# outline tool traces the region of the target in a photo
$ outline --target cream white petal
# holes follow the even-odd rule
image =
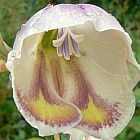
[[[80,60],[80,63],[83,70],[82,70],[85,75],[87,79],[87,81],[90,81],[93,88],[93,92],[89,91],[91,97],[93,94],[93,104],[91,102],[91,105],[89,102],[89,107],[86,113],[83,114],[85,114],[85,120],[83,117],[83,123],[81,122],[79,127],[77,128],[80,128],[85,132],[95,137],[108,140],[110,138],[114,137],[119,133],[121,132],[131,119],[133,115],[135,108],[135,98],[131,89],[128,87],[126,79],[121,75],[117,75],[109,73],[100,67],[91,58],[87,59],[88,60],[84,59]],[[90,105],[92,106],[93,105],[96,104],[96,107],[100,110],[104,106],[105,110],[108,112],[108,116],[112,115],[112,119],[111,120],[106,122],[104,116],[102,119],[102,117],[98,120],[98,115],[97,116],[94,114],[98,114],[98,111],[96,113],[96,108],[93,112],[95,113],[90,113],[92,107],[90,109]],[[94,122],[92,127],[92,120],[90,116],[93,116],[93,122],[96,121]],[[112,110],[113,115],[107,111]],[[89,108],[89,115],[86,115],[88,111]],[[100,122],[101,121],[101,126],[100,123],[98,127],[98,122]],[[101,119],[105,120],[102,123]],[[94,66],[94,70],[92,67],[90,66]],[[101,116],[104,115],[99,113]],[[89,121],[91,124],[88,125]],[[96,126],[96,122],[97,120],[97,125]],[[106,101],[106,105],[104,104]],[[88,63],[85,62],[88,61]],[[88,119],[86,119],[87,116]],[[102,124],[104,122],[103,126]],[[101,100],[99,99],[102,98]]]
[[[21,27],[21,29],[17,34],[14,45],[14,50],[17,51],[17,55],[14,57],[20,57],[23,44],[23,40],[27,37],[34,34],[54,29],[73,26],[79,26],[79,30],[83,31],[83,27],[87,27],[86,22],[89,22],[94,23],[90,25],[93,32],[92,33],[90,32],[84,35],[85,41],[86,39],[89,43],[88,35],[91,35],[91,39],[92,37],[96,40],[90,40],[91,42],[92,43],[97,44],[98,42],[103,43],[105,39],[109,36],[112,36],[112,40],[113,44],[118,43],[117,45],[120,45],[116,48],[115,49],[112,45],[112,50],[118,49],[117,51],[124,49],[125,49],[126,53],[127,59],[129,62],[135,64],[139,69],[139,66],[136,61],[133,55],[133,53],[131,47],[131,42],[132,42],[128,34],[124,30],[119,23],[113,16],[102,9],[96,6],[88,4],[80,4],[76,5],[70,4],[64,5],[66,4],[61,4],[56,6],[50,5],[48,6],[38,12],[32,17],[24,24]],[[8,60],[7,64],[7,68],[11,69],[12,62]],[[101,46],[97,51],[99,52],[102,48]],[[101,64],[105,62],[103,61],[102,60],[103,56],[101,59]],[[100,37],[99,32],[103,32],[101,36]],[[82,43],[86,44],[87,42],[86,41],[82,42]],[[102,44],[104,46],[102,47],[107,46],[107,42],[106,45]],[[118,52],[116,52],[116,55],[118,55]],[[81,26],[84,24],[86,26]],[[104,31],[105,31],[107,32],[105,34]],[[108,30],[112,30],[112,32],[110,31]],[[114,69],[116,68],[114,65]],[[97,32],[94,31],[96,30]]]
[[[57,6],[50,5],[41,10],[31,17],[26,23],[21,26],[21,29],[17,34],[14,45],[14,49],[18,51],[20,53],[17,55],[20,55],[24,38],[25,38],[33,34],[41,32],[59,28],[68,27],[83,24],[88,21],[94,22],[93,23],[94,25],[96,30],[101,31],[109,30],[110,29],[114,29],[122,32],[125,36],[129,43],[130,44],[131,44],[131,40],[129,36],[123,29],[115,18],[111,15],[106,12],[102,9],[96,6],[88,4],[80,4],[76,5],[70,4],[61,4],[59,5],[55,5]]]

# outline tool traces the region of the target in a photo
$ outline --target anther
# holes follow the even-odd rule
[[[67,60],[70,60],[70,57],[73,53],[76,57],[80,57],[80,53],[78,47],[78,43],[82,41],[83,39],[83,35],[77,35],[72,32],[69,28],[61,28],[63,29],[58,29],[58,31],[57,40],[53,40],[53,43],[54,47],[57,47],[57,52],[58,56],[65,56],[63,57]]]

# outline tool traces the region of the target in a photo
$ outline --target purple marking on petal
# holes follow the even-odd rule
[[[64,40],[63,45],[64,56],[66,59],[70,59],[70,53],[68,43],[68,35],[67,35]]]
[[[46,65],[45,58],[44,54],[41,52],[40,53],[41,59],[42,61],[40,63],[40,73],[39,78],[40,88],[44,97],[45,100],[49,103],[59,104],[59,103],[55,96],[52,96],[50,89],[48,86],[48,82],[46,76],[47,69]]]
[[[39,67],[36,63],[35,67],[32,80],[30,90],[29,99],[37,100],[38,99],[39,91]]]
[[[94,121],[83,117],[82,121],[79,124],[80,127],[85,126],[92,129],[93,130],[97,130],[97,131],[106,126],[112,127],[117,121],[119,121],[122,114],[119,112],[118,108],[119,102],[115,102],[114,104],[110,104],[107,100],[104,100],[100,95],[99,97],[94,88],[91,84],[89,80],[87,80],[85,74],[81,71],[80,66],[80,65],[73,60],[75,59],[71,59],[70,63],[69,61],[70,67],[74,75],[74,78],[76,82],[76,91],[75,95],[70,101],[76,105],[81,111],[86,110],[88,109],[89,97],[93,98],[92,99],[93,104],[100,110],[103,112],[106,118],[102,121],[96,121],[96,118]],[[94,118],[94,114],[90,114],[93,115]]]
[[[51,68],[52,77],[54,85],[54,86],[59,96],[62,97],[64,93],[64,86],[65,88],[63,77],[62,69],[58,58],[53,58],[50,60]]]
[[[83,5],[78,5],[79,8],[84,9],[85,9],[85,6]]]

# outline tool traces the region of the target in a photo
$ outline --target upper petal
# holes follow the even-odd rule
[[[130,120],[131,119],[135,109],[135,100],[134,96],[132,92],[128,86],[125,76],[122,75],[112,74],[107,71],[101,67],[92,59],[85,56],[86,57],[81,57],[79,60],[75,59],[70,62],[71,71],[74,73],[73,76],[75,82],[74,87],[75,91],[70,94],[64,95],[64,99],[69,101],[75,104],[81,111],[83,116],[82,121],[78,124],[78,128],[92,136],[102,139],[108,139],[114,137],[123,130]]]
[[[89,21],[84,24],[75,26],[73,28],[73,32],[77,33],[78,34],[83,34],[84,38],[84,40],[77,44],[80,51],[82,57],[86,56],[93,59],[97,63],[106,70],[113,74],[119,74],[124,75],[130,88],[133,89],[136,85],[140,79],[140,67],[138,63],[137,63],[132,50],[131,46],[126,38],[123,33],[117,30],[112,29],[100,32],[96,30],[93,24]]]
[[[21,29],[17,34],[14,45],[14,49],[19,52],[18,53],[17,55],[20,55],[23,42],[24,38],[25,38],[33,34],[58,28],[67,27],[84,24],[85,22],[90,21],[94,24],[96,30],[101,31],[112,29],[118,30],[124,33],[125,36],[127,41],[131,44],[131,40],[129,36],[123,29],[120,25],[118,21],[111,15],[106,12],[102,9],[96,6],[88,4],[80,4],[76,5],[70,4],[61,4],[59,5],[55,5],[57,6],[50,5],[43,9],[38,12],[33,16],[24,24],[21,27]]]
[[[136,68],[140,69],[140,67],[136,61],[133,54],[131,46],[131,39],[128,34],[124,30],[116,19],[111,15],[106,12],[102,9],[96,6],[88,4],[80,4],[76,5],[70,4],[59,4],[61,5],[52,6],[54,5],[49,5],[45,8],[36,13],[36,14],[24,24],[21,27],[21,29],[17,34],[14,44],[14,57],[20,57],[23,44],[23,40],[27,37],[34,34],[53,29],[56,29],[66,27],[77,26],[76,33],[79,30],[83,31],[85,26],[86,27],[89,22],[91,23],[89,29],[92,28],[91,32],[88,33],[88,32],[84,34],[85,39],[82,43],[82,47],[86,45],[87,47],[87,42],[93,43],[96,45],[95,52],[94,49],[92,53],[91,49],[89,49],[90,51],[88,55],[93,53],[93,52],[97,54],[98,55],[94,55],[94,60],[95,59],[101,62],[107,68],[111,68],[115,70],[115,72],[120,72],[120,70],[124,64],[119,65],[119,67],[115,66],[110,66],[111,60],[109,64],[106,61],[105,65],[103,60],[105,56],[106,60],[111,58],[111,56],[107,56],[109,54],[108,53],[104,53],[104,50],[108,51],[108,48],[104,46],[109,46],[108,43],[109,42],[113,44],[117,43],[117,47],[111,46],[110,47],[109,53],[116,56],[116,61],[120,56],[118,55],[121,55],[121,59],[123,57],[127,57],[126,60],[130,63],[134,64]],[[11,59],[13,59],[13,53],[9,53],[9,58],[7,63],[7,67],[10,71],[11,70],[11,66],[12,62]],[[135,77],[131,80],[136,79],[135,83],[137,83],[137,78],[134,78],[136,77],[140,77],[140,73],[139,72],[135,73],[132,69],[133,76],[134,75]],[[127,79],[131,79],[129,75],[130,74],[129,69],[128,71],[126,67],[125,70],[129,78]],[[99,59],[98,54],[104,55]],[[104,33],[100,34],[98,33],[102,31],[107,31]],[[97,43],[99,43],[100,47],[97,47]],[[112,38],[108,38],[108,36],[112,36]],[[116,50],[118,52],[114,53]],[[101,44],[103,44],[102,46],[101,48]],[[15,56],[15,52],[16,50],[16,54]],[[112,54],[111,51],[113,51],[113,52]],[[134,86],[133,84],[132,89]],[[91,39],[94,38],[94,40]],[[121,53],[126,53],[124,54]],[[119,62],[120,58],[118,61]]]

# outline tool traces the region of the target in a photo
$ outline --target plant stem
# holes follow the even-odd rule
[[[60,138],[59,134],[55,134],[54,137],[55,140],[60,140]]]

